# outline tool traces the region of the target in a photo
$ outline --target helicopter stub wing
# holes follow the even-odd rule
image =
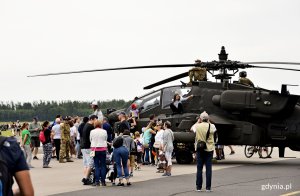
[[[215,124],[221,125],[234,126],[234,124],[228,120],[224,118],[214,114],[210,114],[209,116],[211,121]]]

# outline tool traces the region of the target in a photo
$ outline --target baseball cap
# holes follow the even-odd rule
[[[97,101],[94,101],[90,104],[93,105],[98,105]]]
[[[200,116],[201,120],[208,120],[209,118],[209,116],[206,111],[205,111],[201,113]]]
[[[125,115],[126,117],[126,113],[125,112],[121,112],[117,115]]]

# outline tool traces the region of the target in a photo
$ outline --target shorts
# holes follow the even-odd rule
[[[81,150],[83,157],[83,166],[87,168],[88,167],[93,168],[94,166],[94,160],[91,156],[90,158],[90,154],[91,150],[89,149],[81,149]]]
[[[166,151],[165,153],[165,157],[167,162],[167,166],[171,166],[172,164],[172,151]]]
[[[129,158],[130,163],[130,167],[134,167],[135,165],[135,155],[130,155]]]
[[[39,137],[31,137],[31,143],[32,147],[40,147],[40,142]]]

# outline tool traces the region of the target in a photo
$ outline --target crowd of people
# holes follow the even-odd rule
[[[131,186],[130,178],[134,176],[134,171],[140,171],[144,165],[156,166],[157,172],[167,177],[172,175],[172,163],[174,134],[171,129],[172,125],[169,121],[163,122],[157,119],[155,115],[150,115],[148,124],[139,131],[136,127],[139,113],[135,104],[131,106],[132,109],[129,115],[123,112],[118,113],[119,121],[114,128],[109,124],[108,119],[104,117],[96,102],[91,103],[94,112],[88,117],[64,117],[57,115],[53,123],[46,121],[39,123],[37,117],[34,117],[32,123],[24,123],[16,131],[16,135],[21,137],[17,140],[23,152],[23,157],[27,164],[23,169],[32,168],[31,161],[38,160],[37,153],[41,143],[43,148],[43,168],[51,168],[50,163],[52,159],[56,159],[60,163],[73,162],[73,158],[82,159],[83,165],[83,176],[82,180],[83,185],[106,186],[107,172],[112,168],[109,178],[114,186]],[[211,191],[211,172],[213,152],[215,149],[215,136],[216,128],[209,120],[208,113],[204,112],[199,116],[198,120],[191,129],[196,134],[195,143],[195,148],[197,165],[196,190],[202,192],[202,173],[203,165],[206,165],[206,191]],[[216,155],[217,159],[222,158],[222,151],[216,144]],[[205,142],[205,149],[200,148],[200,142]],[[177,97],[178,104],[173,107],[181,107],[180,99]],[[231,155],[235,152],[232,150]]]

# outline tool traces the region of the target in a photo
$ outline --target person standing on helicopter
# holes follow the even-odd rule
[[[254,87],[254,85],[252,81],[248,78],[247,77],[247,72],[245,71],[241,71],[239,74],[239,78],[240,76],[238,83],[242,84],[243,85]]]
[[[91,104],[91,106],[94,112],[90,115],[96,115],[98,118],[98,120],[103,121],[103,117],[104,117],[102,112],[98,105],[97,101],[93,101]]]
[[[177,92],[174,96],[172,103],[170,105],[171,111],[172,109],[173,114],[182,114],[183,112],[183,108],[182,101],[185,101],[194,97],[194,95],[190,95],[190,96],[183,98],[185,97],[181,97]]]

